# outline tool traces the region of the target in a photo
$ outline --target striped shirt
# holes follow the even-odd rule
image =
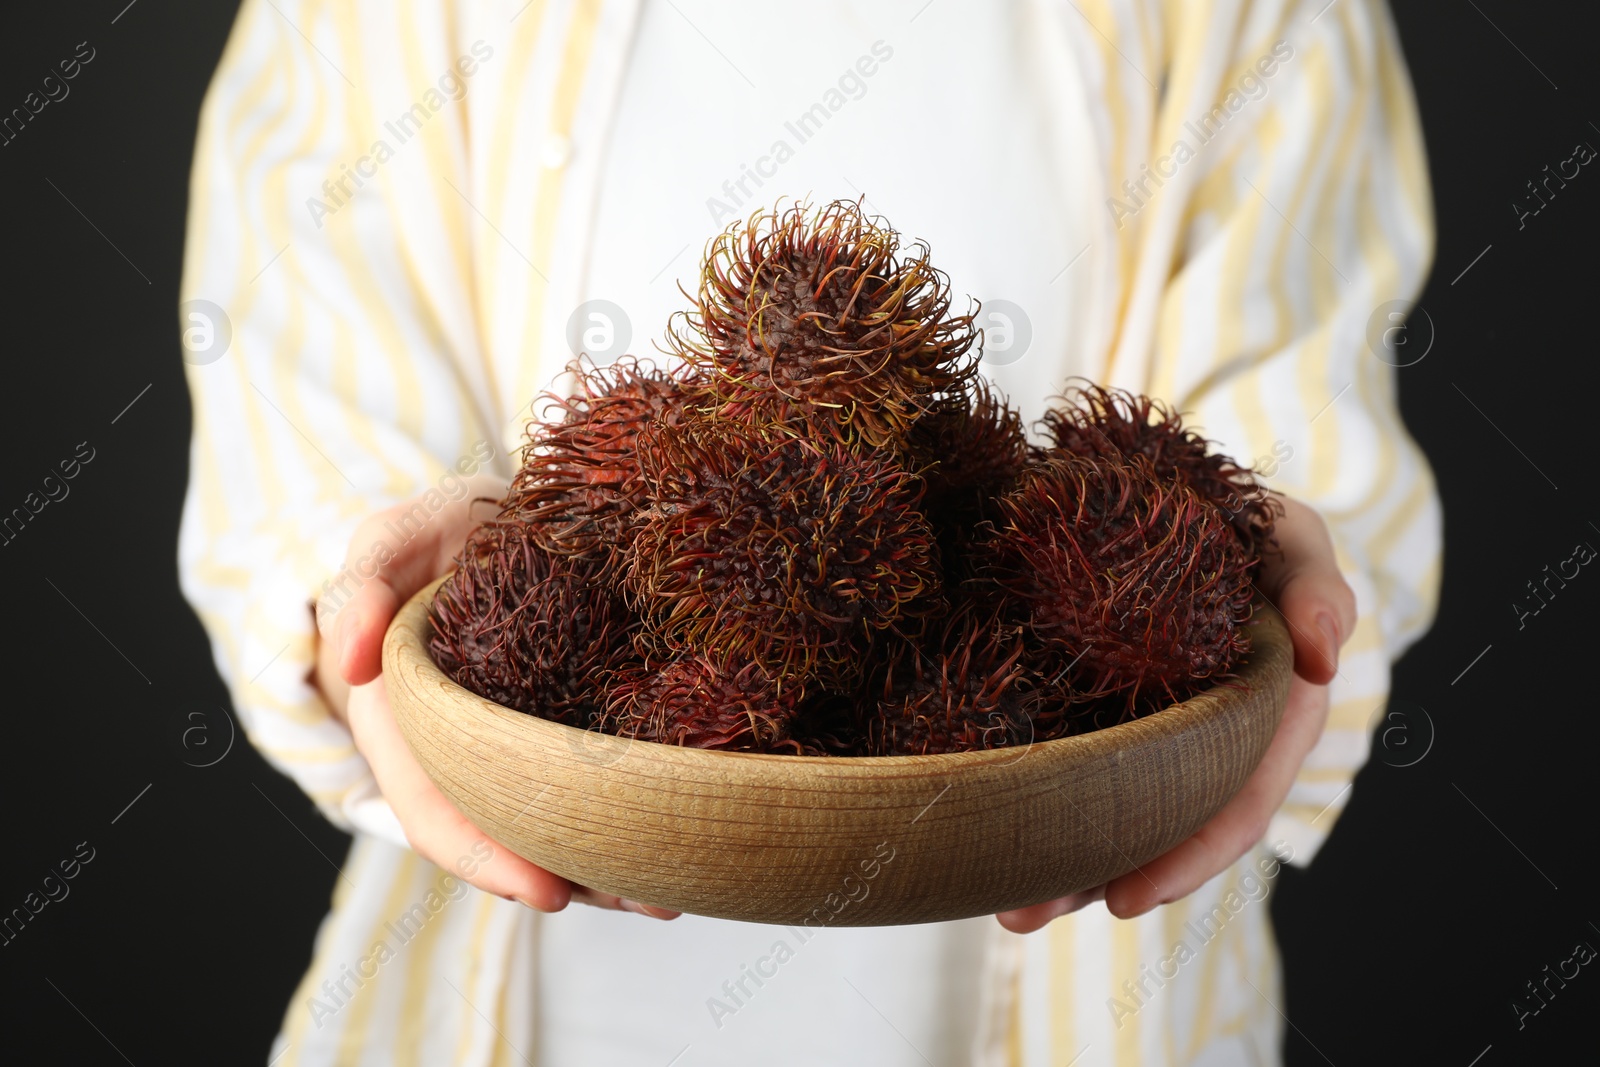
[[[338,825],[358,831],[306,977],[286,1014],[277,1063],[515,1063],[547,1051],[539,1014],[560,1000],[562,973],[549,969],[571,915],[545,916],[452,882],[407,850],[352,739],[307,682],[315,645],[310,602],[340,573],[351,530],[367,514],[484,467],[506,475],[531,399],[561,377],[572,315],[584,302],[605,158],[641,13],[639,0],[398,0],[392,4],[246,0],[202,110],[181,297],[221,307],[232,330],[226,352],[188,366],[195,428],[179,551],[182,587],[202,619],[249,739]],[[1348,799],[1397,655],[1426,628],[1436,604],[1441,520],[1429,468],[1399,420],[1394,369],[1374,355],[1371,324],[1384,304],[1414,300],[1433,258],[1432,206],[1414,101],[1390,16],[1379,0],[1157,4],[1141,0],[1029,0],[1027,19],[1053,53],[1062,90],[1090,102],[1071,197],[1085,206],[1086,253],[1056,284],[1072,316],[1065,357],[990,368],[1013,395],[1046,396],[1070,372],[1168,399],[1211,439],[1325,516],[1360,615],[1331,689],[1330,721],[1260,846],[1187,899],[1124,923],[1096,905],[1023,938],[983,920],[968,1045],[885,1052],[876,1062],[1165,1065],[1278,1061],[1280,977],[1265,901],[1281,861],[1308,863]],[[722,1062],[714,1039],[660,1033],[660,1062]],[[695,951],[687,934],[643,933],[663,953]],[[925,19],[963,17],[907,4],[907,39]],[[906,962],[905,988],[932,988]],[[717,26],[684,2],[697,31]],[[935,155],[960,165],[948,142]]]

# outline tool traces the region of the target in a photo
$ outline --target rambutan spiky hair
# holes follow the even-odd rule
[[[1035,643],[1028,664],[1047,680],[1064,675],[1074,691],[1086,698],[1120,693],[1131,704],[1144,695],[1184,699],[1201,680],[1225,675],[1249,648],[1243,625],[1251,615],[1250,559],[1221,511],[1186,484],[1157,477],[1147,459],[1066,454],[1031,467],[1016,490],[1000,499],[992,533],[974,550],[982,554],[980,585],[991,582],[1010,617],[1027,628]]]
[[[1224,511],[1243,544],[1258,559],[1269,546],[1276,519],[1283,514],[1283,505],[1255,480],[1252,473],[1225,455],[1208,453],[1210,442],[1184,427],[1180,416],[1167,406],[1147,396],[1087,383],[1073,387],[1062,397],[1063,405],[1046,413],[1041,422],[1059,450],[1080,455],[1146,457],[1158,477],[1179,480]]]
[[[635,623],[622,601],[598,579],[598,566],[593,560],[552,554],[540,547],[523,524],[496,521],[475,529],[457,560],[458,568],[437,590],[429,614],[434,628],[429,647],[435,662],[452,680],[489,700],[555,721],[587,728],[601,707],[599,679],[630,662]]]
[[[545,417],[530,422],[520,464],[504,504],[504,516],[528,525],[528,535],[544,549],[557,554],[616,557],[608,550],[618,545],[640,495],[636,441],[644,426],[678,422],[701,395],[691,370],[667,372],[629,356],[603,369],[575,361],[569,368],[578,385],[572,395],[545,394]]]
[[[946,399],[920,419],[910,432],[905,452],[907,464],[919,473],[927,485],[922,508],[935,530],[947,568],[960,570],[977,523],[992,516],[994,500],[1014,487],[1032,456],[1019,414],[981,377],[965,393]]]
[[[1045,739],[1054,725],[1064,719],[1065,706],[1049,707],[1021,661],[1025,647],[1017,631],[1006,632],[991,615],[963,607],[948,617],[941,640],[930,650],[923,650],[912,640],[896,647],[881,670],[878,710],[868,723],[868,751],[873,755],[931,754],[1018,746]]]
[[[982,345],[972,314],[952,316],[949,279],[929,263],[927,246],[919,242],[902,255],[898,234],[881,221],[867,218],[856,203],[838,200],[812,212],[807,204],[757,213],[714,238],[708,247],[694,309],[676,314],[667,335],[668,349],[704,372],[711,389],[732,413],[760,422],[814,426],[848,443],[877,447],[900,445],[911,425],[942,398],[956,392],[978,372],[974,345]]]
[[[641,665],[621,670],[608,687],[603,729],[621,736],[679,746],[747,751],[800,753],[802,745],[788,734],[801,692],[797,686],[783,687],[755,662],[738,663],[691,654],[672,659],[656,670]]]
[[[929,527],[917,509],[921,485],[888,454],[859,454],[834,441],[763,435],[748,426],[703,419],[646,431],[639,452],[651,499],[633,535],[624,583],[632,601],[667,648],[757,661],[787,684],[811,677],[820,666],[847,674],[857,669],[859,644],[890,625],[909,625],[940,608],[937,550]]]

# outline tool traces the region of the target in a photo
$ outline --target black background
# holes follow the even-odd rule
[[[0,551],[8,652],[0,807],[6,822],[0,912],[9,912],[85,840],[95,858],[0,954],[4,1046],[42,1060],[81,1063],[261,1062],[308,955],[347,842],[240,738],[218,764],[199,768],[227,743],[227,719],[189,714],[227,704],[201,629],[177,591],[174,544],[187,463],[189,415],[175,322],[186,194],[198,105],[229,28],[233,5],[195,0],[111,0],[12,9],[0,34],[0,113],[7,113],[83,40],[97,51],[62,101],[50,105],[0,155],[5,224],[2,512],[8,513],[84,440],[96,451],[70,488]],[[1592,1060],[1600,967],[1589,965],[1520,1030],[1511,1001],[1582,941],[1600,947],[1593,861],[1597,741],[1594,656],[1600,577],[1588,567],[1520,630],[1512,604],[1583,541],[1600,548],[1600,509],[1594,505],[1594,237],[1600,212],[1600,172],[1591,164],[1521,229],[1511,203],[1581,140],[1600,147],[1594,35],[1567,6],[1399,2],[1395,11],[1419,98],[1435,188],[1439,239],[1434,273],[1421,300],[1436,333],[1428,358],[1398,372],[1404,418],[1433,462],[1446,508],[1445,582],[1439,622],[1397,668],[1393,719],[1331,839],[1310,870],[1286,875],[1272,907],[1286,964],[1289,1064],[1505,1063]],[[182,745],[181,731],[200,723],[211,749]],[[1411,340],[1427,340],[1414,314]]]

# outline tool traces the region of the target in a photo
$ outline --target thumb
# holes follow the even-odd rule
[[[389,624],[403,603],[426,583],[418,583],[415,589],[397,589],[391,582],[391,578],[380,572],[375,578],[364,583],[355,594],[340,610],[335,625],[335,641],[339,674],[351,686],[363,685],[374,680],[381,672],[381,647]]]
[[[1306,504],[1285,499],[1285,514],[1276,525],[1275,536],[1280,552],[1266,557],[1258,588],[1278,609],[1288,624],[1293,640],[1296,673],[1313,684],[1326,684],[1336,676],[1339,650],[1353,631],[1357,616],[1355,596],[1339,569],[1329,531],[1321,516]]]
[[[448,569],[475,524],[495,512],[494,502],[504,494],[504,481],[474,479],[469,492],[434,512],[420,496],[368,517],[352,536],[343,572],[336,584],[341,591],[354,590],[336,604],[319,602],[319,616],[333,608],[328,631],[339,675],[351,686],[365,685],[381,673],[381,649],[389,625],[400,606]]]

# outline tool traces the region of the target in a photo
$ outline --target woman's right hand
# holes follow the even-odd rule
[[[420,497],[371,516],[358,527],[347,550],[345,569],[316,607],[319,640],[314,679],[336,715],[344,719],[415,852],[480,889],[546,912],[560,911],[570,900],[667,919],[678,914],[586,889],[526,861],[476,827],[438,791],[413,756],[397,727],[381,677],[381,646],[391,619],[410,596],[450,570],[471,529],[494,513],[495,505],[506,489],[505,481],[481,476],[467,481],[467,493],[432,513]]]

